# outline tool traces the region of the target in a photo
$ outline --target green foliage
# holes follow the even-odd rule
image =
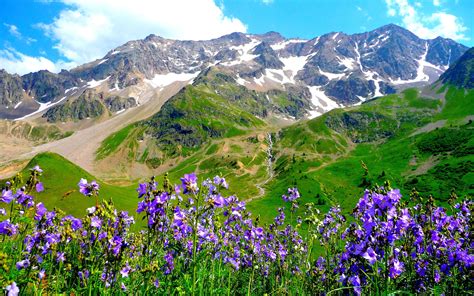
[[[454,151],[458,148],[463,147],[460,149],[466,149],[465,143],[474,138],[474,129],[460,128],[441,128],[425,134],[418,138],[416,145],[421,151],[425,153],[438,154],[444,152]]]
[[[136,126],[132,124],[112,134],[105,139],[101,144],[101,145],[97,151],[96,155],[97,159],[102,159],[110,155],[116,151],[117,151],[120,146],[134,129],[136,128]]]
[[[275,165],[275,177],[266,187],[268,191],[266,198],[253,201],[248,207],[253,211],[260,214],[265,221],[271,221],[271,217],[266,214],[266,210],[285,206],[277,197],[289,184],[296,186],[302,194],[302,202],[313,202],[312,195],[332,196],[326,203],[340,203],[344,212],[349,211],[367,185],[382,184],[387,180],[391,180],[393,185],[399,187],[404,195],[408,195],[414,187],[425,195],[431,194],[438,200],[446,200],[454,187],[461,195],[473,194],[471,165],[474,160],[474,138],[472,124],[466,124],[465,119],[471,106],[473,92],[463,92],[450,88],[446,96],[446,105],[442,108],[441,100],[419,97],[417,89],[408,89],[401,95],[389,95],[346,110],[334,110],[312,120],[295,124],[282,130],[276,144],[278,153]],[[421,132],[415,136],[413,132],[430,123],[442,119],[450,119],[454,126]],[[317,145],[324,141],[326,146],[334,149],[322,149]],[[362,120],[354,121],[354,113],[357,118],[371,118],[365,122]],[[367,165],[368,172],[361,167],[361,161]],[[338,128],[337,132],[330,127]]]
[[[57,208],[67,213],[79,216],[83,215],[85,209],[94,205],[94,200],[85,197],[79,193],[77,184],[82,177],[90,181],[98,179],[89,173],[58,154],[52,153],[42,153],[35,156],[20,173],[25,180],[30,173],[29,169],[38,164],[44,171],[43,175],[45,191],[36,194],[35,198],[49,208]],[[118,209],[124,210],[128,210],[136,206],[136,200],[130,196],[135,196],[135,190],[136,186],[126,186],[128,187],[114,186],[101,182],[101,192],[100,197],[105,200],[113,199],[114,202]]]
[[[203,87],[188,86],[165,104],[160,111],[150,119],[141,124],[148,129],[146,133],[153,137],[157,144],[158,148],[162,150],[167,157],[175,157],[181,155],[185,156],[197,151],[199,149],[212,138],[233,137],[245,134],[249,129],[264,126],[264,122],[256,117],[252,114],[237,107],[228,100],[214,93],[210,93]]]
[[[437,119],[445,119],[456,122],[474,114],[474,89],[467,90],[465,89],[460,89],[453,87],[449,87],[446,93],[445,98],[445,104],[442,111],[437,115]]]
[[[98,98],[94,99],[87,99],[81,95],[79,98],[71,101],[64,104],[53,106],[42,116],[46,118],[48,122],[63,122],[72,120],[75,121],[84,119],[89,118],[93,118],[98,117],[105,113],[107,109],[103,104]]]

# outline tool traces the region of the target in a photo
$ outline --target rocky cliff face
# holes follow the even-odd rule
[[[8,108],[12,107],[19,103],[23,98],[23,94],[22,81],[21,77],[17,75],[12,75],[3,70],[0,70],[0,105]]]
[[[445,72],[441,75],[440,80],[444,83],[456,86],[462,88],[466,88],[470,89],[474,88],[474,47],[471,48],[465,53]]]
[[[125,98],[117,96],[105,97],[104,93],[99,93],[91,89],[86,89],[79,97],[69,100],[65,104],[56,105],[48,109],[42,116],[44,118],[49,122],[58,122],[75,121],[90,118],[95,118],[103,115],[109,111],[113,113],[136,106],[136,101],[133,97]]]
[[[64,71],[58,74],[55,74],[45,70],[41,71],[27,74],[22,77],[22,81],[23,87],[27,92],[28,95],[34,98],[39,102],[44,103],[49,102],[53,100],[58,97],[63,95],[66,89],[69,89],[79,84],[80,81],[70,73],[66,71]]]
[[[366,33],[350,35],[339,32],[329,33],[310,40],[287,39],[275,32],[259,35],[236,33],[205,41],[191,41],[173,40],[151,35],[142,40],[131,41],[109,52],[101,59],[83,65],[74,69],[56,74],[45,71],[27,74],[22,77],[0,73],[0,115],[26,97],[37,102],[38,108],[49,102],[57,102],[65,96],[65,103],[71,96],[71,89],[100,88],[110,96],[128,97],[119,92],[134,87],[160,89],[174,81],[189,81],[211,66],[233,77],[236,82],[249,89],[264,92],[271,90],[288,91],[305,88],[299,91],[300,102],[308,101],[304,114],[313,117],[338,106],[351,105],[379,96],[395,92],[397,88],[433,82],[468,49],[464,46],[448,39],[440,38],[424,40],[397,25],[388,25]],[[289,108],[290,115],[301,114],[293,108]],[[126,108],[132,105],[121,101],[120,105]]]

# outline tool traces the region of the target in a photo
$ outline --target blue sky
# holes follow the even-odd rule
[[[236,31],[252,33],[262,33],[270,31],[276,31],[287,37],[297,37],[309,39],[329,32],[340,31],[352,34],[371,30],[389,23],[393,23],[403,26],[423,38],[433,38],[439,35],[444,37],[451,38],[468,46],[474,46],[474,0],[269,0],[0,0],[0,67],[10,72],[22,74],[43,69],[57,72],[63,68],[67,69],[101,57],[110,50],[129,40],[143,38],[152,33],[168,38],[185,39],[209,39]]]

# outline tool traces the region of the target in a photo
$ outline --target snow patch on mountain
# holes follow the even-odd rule
[[[338,80],[342,78],[347,74],[343,73],[332,73],[323,71],[321,68],[318,68],[320,73],[328,78],[329,80],[333,80],[337,79]]]
[[[265,81],[265,75],[262,75],[258,78],[254,77],[254,82],[259,85],[262,86],[264,85]]]
[[[107,61],[108,59],[107,57],[106,59],[102,59],[97,65],[99,65]]]
[[[118,85],[118,81],[116,78],[114,85],[115,86],[111,89],[108,90],[110,91],[119,91],[121,90],[119,86]]]
[[[239,54],[239,57],[234,61],[223,63],[222,64],[222,65],[227,66],[232,66],[236,65],[253,60],[254,59],[259,56],[251,53],[251,52],[255,47],[261,43],[259,40],[253,39],[250,42],[240,46],[233,46],[228,49],[232,50],[236,50]]]
[[[309,118],[314,118],[323,114],[324,113],[329,111],[333,109],[342,107],[341,105],[337,103],[326,95],[324,91],[321,90],[321,87],[317,86],[308,86],[309,90],[311,94],[311,101],[313,105],[317,108],[321,108],[323,112],[320,111],[316,109],[310,110],[309,111]]]
[[[271,48],[274,50],[280,50],[286,48],[286,46],[292,43],[303,43],[307,42],[307,40],[299,39],[292,39],[285,41],[281,42],[271,45]]]
[[[239,76],[237,74],[236,82],[241,85],[245,86],[246,82],[247,84],[248,82]]]
[[[265,77],[278,82],[282,84],[290,83],[294,83],[294,80],[289,78],[284,71],[284,70],[271,69],[267,69],[265,72]]]
[[[417,61],[418,65],[417,71],[417,75],[414,79],[406,80],[402,80],[399,78],[396,80],[390,80],[391,83],[397,85],[411,83],[421,82],[425,82],[429,81],[429,75],[427,75],[424,71],[425,67],[428,67],[432,65],[432,64],[426,61],[426,58],[428,51],[429,46],[427,41],[425,44],[425,50],[424,52]]]
[[[293,57],[284,58],[280,58],[281,61],[284,65],[283,71],[291,71],[291,74],[289,78],[294,84],[294,77],[297,75],[298,71],[302,70],[306,64],[308,59],[308,56],[291,56]]]
[[[337,58],[338,59],[340,64],[344,66],[346,68],[350,70],[353,70],[354,68],[353,64],[355,63],[354,59],[345,57],[341,58],[338,55]]]
[[[145,79],[143,80],[154,88],[163,87],[164,87],[173,83],[179,81],[181,82],[190,80],[195,78],[199,73],[200,72],[197,72],[193,73],[177,73],[159,74],[155,74],[155,76],[151,79]]]
[[[35,111],[22,117],[20,117],[13,120],[15,121],[22,120],[32,116],[46,110],[47,109],[62,102],[63,101],[68,97],[66,96],[65,96],[59,100],[58,101],[53,103],[53,102],[42,103],[38,101],[35,101],[40,105],[39,108]]]
[[[73,87],[69,88],[64,91],[65,94],[71,91],[78,89],[78,87],[74,86],[76,87]]]
[[[93,88],[99,86],[104,82],[108,80],[111,77],[109,76],[105,78],[106,79],[95,81],[97,80],[92,79],[92,80],[87,82],[86,85],[87,83],[87,88]]]

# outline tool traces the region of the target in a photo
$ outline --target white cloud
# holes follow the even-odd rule
[[[16,38],[20,40],[23,40],[26,44],[30,45],[32,43],[37,41],[36,39],[29,37],[27,37],[23,36],[16,25],[4,23],[4,24],[8,29],[9,33]]]
[[[108,51],[130,40],[141,39],[152,33],[168,38],[181,39],[208,39],[218,37],[235,31],[246,32],[246,27],[239,19],[225,16],[221,7],[212,0],[174,0],[170,1],[162,0],[136,0],[132,1],[122,0],[62,0],[69,6],[58,15],[51,24],[40,24],[50,38],[56,40],[55,48],[66,58],[78,65],[102,57]]]
[[[439,0],[433,0],[433,5],[436,6],[440,6],[441,5],[441,1]]]
[[[363,10],[360,6],[356,6],[356,8],[358,11],[362,11]]]
[[[396,13],[395,9],[391,8],[389,8],[387,12],[388,15],[393,17],[394,15],[395,17]]]
[[[385,0],[387,7],[387,14],[390,16],[394,16],[398,15],[402,18],[402,22],[405,27],[420,37],[430,39],[440,36],[453,39],[458,41],[469,40],[465,33],[467,29],[459,18],[454,15],[444,12],[435,12],[430,15],[425,15],[419,12],[410,4],[408,0]]]
[[[268,5],[273,3],[275,1],[273,0],[262,0],[262,3]]]
[[[1,68],[6,70],[7,72],[20,74],[21,75],[35,71],[44,70],[57,71],[56,64],[46,58],[42,57],[32,57],[21,53],[13,49],[9,48],[9,49],[0,50],[0,62]]]
[[[9,33],[13,36],[17,38],[21,38],[22,37],[20,31],[19,33],[18,27],[12,24],[10,24],[4,23],[4,24],[8,29]]]

